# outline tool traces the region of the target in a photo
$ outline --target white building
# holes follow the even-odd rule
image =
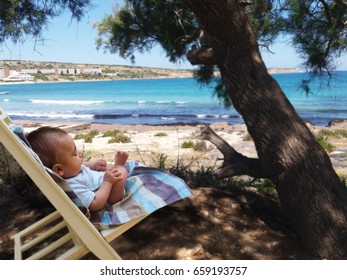
[[[6,69],[0,68],[0,79],[2,79],[6,77],[5,70]]]
[[[85,68],[82,70],[83,74],[101,74],[102,72],[101,68]]]
[[[33,74],[37,74],[38,72],[38,70],[36,69],[22,69],[21,68],[20,73]]]
[[[56,69],[51,69],[53,68],[49,69],[42,69],[38,70],[41,72],[39,73],[46,74],[56,74],[56,72],[57,74]]]
[[[30,75],[30,74],[14,71],[10,71],[10,75],[7,77],[2,80],[4,81],[9,82],[13,82],[30,81],[34,81],[35,79],[35,77]]]
[[[58,68],[58,74],[63,75],[77,75],[81,74],[81,70],[78,68]]]

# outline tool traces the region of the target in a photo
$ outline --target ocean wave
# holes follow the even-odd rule
[[[106,101],[96,100],[56,100],[43,100],[31,99],[30,101],[35,104],[47,104],[66,105],[86,105],[101,104],[105,102]]]
[[[180,105],[188,104],[190,102],[188,101],[176,101],[164,100],[160,100],[158,101],[154,101],[151,103],[158,104],[165,104]]]
[[[239,118],[239,116],[235,115],[230,115],[226,114],[222,115],[218,114],[197,114],[196,117],[200,119],[213,118],[220,119],[224,119]]]
[[[156,104],[166,104],[175,103],[172,101],[159,100],[160,101],[155,101]]]
[[[177,119],[173,117],[162,117],[159,119],[166,120],[172,121]]]
[[[14,113],[10,113],[11,117],[18,117],[31,119],[35,118],[36,119],[81,119],[93,119],[94,115],[90,114],[76,114],[70,113],[72,114],[66,113],[57,113],[59,112],[53,113],[52,112],[46,113],[20,113],[16,112]]]
[[[108,119],[129,118],[151,118],[172,119],[177,119],[181,118],[190,119],[204,119],[209,118],[220,119],[224,119],[228,118],[229,119],[240,118],[239,116],[235,115],[229,115],[207,114],[114,114],[110,113],[112,114],[95,114],[94,117],[96,119]]]

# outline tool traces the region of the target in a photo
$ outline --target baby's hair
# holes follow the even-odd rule
[[[62,138],[66,136],[67,132],[61,129],[56,127],[45,126],[37,129],[27,134],[27,139],[30,144],[32,149],[38,155],[42,162],[45,166],[51,168],[57,163],[56,154],[56,147],[60,140]]]

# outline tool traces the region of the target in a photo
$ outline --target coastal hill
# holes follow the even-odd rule
[[[40,69],[39,73],[35,74],[29,73],[31,75],[35,76],[37,82],[43,81],[58,81],[97,80],[131,79],[160,78],[168,78],[193,77],[193,70],[181,70],[132,66],[113,65],[95,64],[87,64],[55,62],[24,61],[16,60],[0,60],[0,68],[6,68],[12,70],[20,71],[24,69]],[[46,70],[50,69],[59,69],[56,74],[44,74]],[[82,69],[92,69],[99,70],[92,73],[82,73]],[[60,70],[60,69],[65,69],[63,75]],[[70,70],[70,74],[66,73],[67,68]]]
[[[89,80],[109,80],[128,79],[173,78],[193,77],[193,69],[169,69],[148,67],[116,65],[94,64],[71,63],[65,62],[44,62],[36,61],[14,60],[0,60],[0,69],[5,69],[23,71],[23,69],[30,70],[38,70],[38,73],[28,73],[34,76],[37,82],[53,82]],[[291,73],[300,72],[295,68],[269,68],[269,74],[286,73]],[[85,69],[95,69],[99,71],[93,73],[82,70]],[[56,72],[47,74],[48,70],[52,70],[56,68]]]

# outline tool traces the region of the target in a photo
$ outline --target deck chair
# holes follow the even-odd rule
[[[30,253],[25,259],[44,259],[55,250],[63,248],[62,252],[56,259],[80,259],[91,251],[98,259],[122,259],[109,243],[141,221],[151,213],[160,208],[191,195],[191,190],[182,180],[163,170],[143,166],[136,162],[129,162],[129,175],[126,186],[128,196],[117,204],[109,206],[99,212],[90,212],[85,208],[66,182],[61,178],[43,166],[37,156],[25,143],[25,139],[13,130],[14,123],[0,106],[0,141],[42,192],[54,207],[55,211],[27,228],[14,235],[14,259],[24,259],[24,252],[26,256],[38,243],[49,240],[63,228],[66,229],[66,233],[42,248]],[[66,249],[67,244],[72,244],[70,248]],[[27,237],[34,233],[34,237]],[[144,194],[150,194],[146,198]],[[49,227],[46,231],[42,229]]]

